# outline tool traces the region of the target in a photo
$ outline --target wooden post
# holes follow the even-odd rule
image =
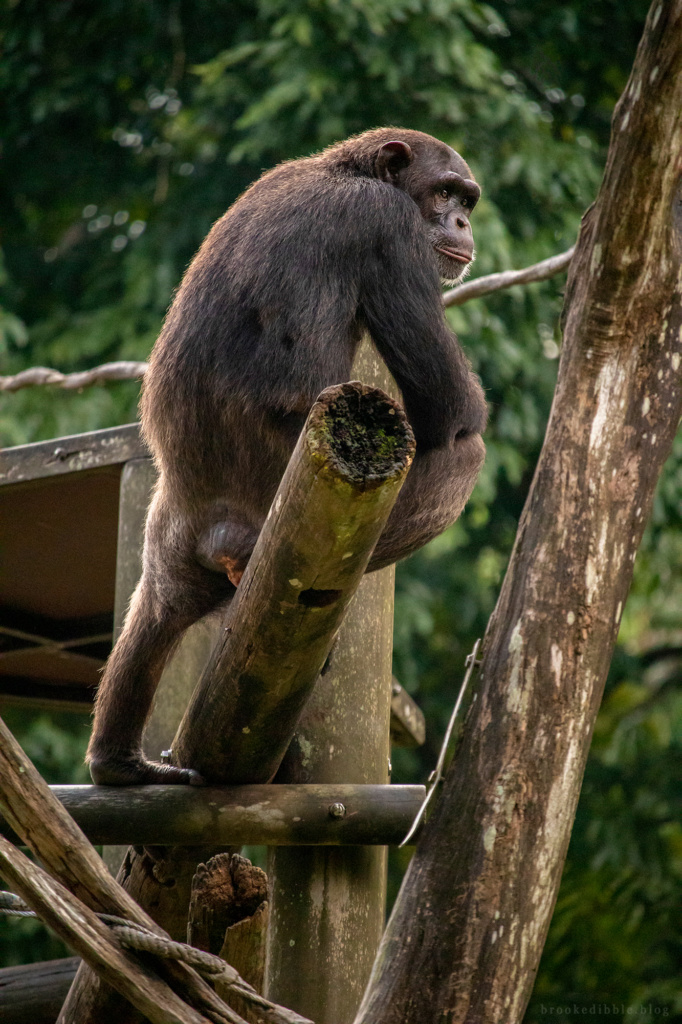
[[[241,977],[262,994],[265,956],[265,939],[268,923],[267,878],[263,871],[238,854],[218,854],[205,864],[199,864],[194,878],[188,925],[188,942],[198,948],[218,955],[238,971]],[[216,983],[216,992],[249,1024],[261,1024],[262,1017],[258,1009],[250,1005],[230,990],[228,985]]]
[[[312,409],[223,628],[223,638],[216,648],[173,744],[174,760],[197,767],[210,781],[267,781],[275,772],[293,734],[303,704],[309,695],[408,470],[414,451],[414,439],[402,409],[380,393],[357,383],[327,389]],[[158,904],[165,887],[174,893],[179,851],[164,850],[159,859],[147,852],[129,856],[120,877],[127,891],[165,924],[172,908]],[[73,1015],[70,1024],[131,1020],[127,1010],[109,1002],[111,996],[89,972],[82,971],[69,998],[73,1005],[89,1006],[88,1014]],[[246,765],[256,778],[244,776]]]
[[[268,997],[292,1008],[320,1024],[346,1024],[353,1019],[368,979],[384,926],[387,847],[330,849],[317,847],[271,848],[268,872],[272,886],[266,969],[266,991]],[[327,671],[319,680],[275,781],[298,783],[387,783],[389,779],[389,726],[392,689],[392,662],[394,566],[364,577],[342,627]],[[353,372],[364,381],[388,390],[396,390],[384,365],[366,338]]]
[[[158,760],[163,749],[169,748],[192,691],[208,659],[219,633],[219,626],[215,619],[209,618],[198,623],[187,632],[179,648],[167,666],[160,681],[151,715],[146,727],[143,740],[144,752],[151,758]],[[121,631],[131,596],[141,576],[144,533],[147,511],[156,478],[156,472],[151,458],[131,459],[123,468],[120,487],[115,603],[114,612],[114,639]]]
[[[187,633],[163,673],[143,739],[143,749],[150,758],[158,760],[163,749],[169,748],[188,701],[219,633],[219,624],[214,617],[197,622]],[[145,520],[151,495],[156,479],[156,471],[151,458],[135,458],[126,463],[121,474],[114,619],[114,639],[120,633],[131,597],[141,575]],[[197,848],[186,858],[176,858],[171,874],[160,861],[154,867],[156,881],[161,882],[155,900],[166,929],[175,940],[184,941],[193,874],[197,861],[210,856],[215,847]],[[104,846],[103,859],[114,876],[121,870],[119,881],[129,883],[130,872],[142,872],[145,879],[149,871],[148,859],[126,858],[128,845]]]
[[[144,527],[147,510],[156,475],[151,458],[134,458],[125,463],[121,475],[119,494],[119,510],[115,589],[113,638],[115,642],[121,630],[130,600],[141,574]],[[102,858],[115,877],[127,852],[127,845],[108,845],[103,847]]]

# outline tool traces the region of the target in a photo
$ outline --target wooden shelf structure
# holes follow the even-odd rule
[[[351,1022],[366,982],[383,926],[387,845],[402,841],[424,797],[423,786],[389,786],[388,733],[395,744],[415,746],[424,741],[424,715],[391,674],[393,568],[366,577],[352,602],[335,650],[333,669],[309,701],[274,785],[219,786],[201,789],[159,786],[120,790],[89,786],[56,786],[51,788],[91,841],[105,844],[104,858],[115,871],[126,844],[150,849],[181,848],[201,859],[208,848],[260,843],[271,848],[267,995],[312,1017],[318,1024]],[[100,670],[110,651],[139,573],[144,517],[156,474],[136,423],[7,450],[0,455],[0,705],[90,712]],[[189,697],[218,637],[216,621],[206,620],[191,629],[161,681],[160,695],[145,737],[145,750],[154,758],[170,744]],[[22,978],[29,1002],[38,966],[0,973],[0,1019],[12,1022],[3,1009],[11,1005],[18,1024]],[[34,1020],[51,1019],[48,1005],[73,971],[73,959],[54,984],[45,984],[45,1008],[30,1002]],[[385,370],[376,357],[365,352],[364,379],[385,385]],[[186,907],[193,869],[174,880],[174,899]],[[318,901],[322,893],[323,918],[309,913],[311,899]],[[46,977],[55,975],[55,965],[45,965]],[[0,834],[12,836],[0,818]],[[320,969],[328,974],[329,984],[320,982]],[[173,934],[172,921],[161,923]]]

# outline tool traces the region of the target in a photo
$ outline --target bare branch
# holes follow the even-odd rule
[[[86,371],[64,374],[57,370],[44,367],[32,367],[12,376],[0,376],[0,391],[14,392],[28,387],[50,385],[67,390],[76,390],[88,386],[116,381],[143,379],[148,366],[147,362],[121,361],[107,363]],[[487,294],[514,286],[546,280],[567,268],[573,255],[575,246],[565,252],[518,271],[506,271],[485,276],[458,286],[442,294],[444,307],[458,306]]]
[[[513,286],[543,281],[567,269],[575,250],[574,246],[565,252],[554,256],[518,271],[511,270],[484,276],[475,280],[466,282],[442,294],[444,307],[458,306],[476,298]]]

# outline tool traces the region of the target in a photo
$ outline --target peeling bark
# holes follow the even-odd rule
[[[632,575],[633,564],[661,468],[671,446],[681,412],[682,301],[682,0],[656,1],[650,11],[631,77],[614,114],[611,145],[600,197],[585,217],[568,283],[564,343],[555,398],[543,448],[498,604],[487,631],[476,693],[442,795],[420,841],[390,920],[356,1024],[421,1024],[425,1021],[474,1024],[514,1024],[524,1016],[554,906],[593,728]]]

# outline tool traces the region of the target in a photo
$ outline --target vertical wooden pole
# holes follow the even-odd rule
[[[156,695],[152,712],[144,733],[143,748],[148,757],[158,760],[162,751],[170,746],[195,684],[202,672],[218,633],[218,628],[209,617],[190,629],[163,673]],[[114,617],[114,634],[116,639],[121,630],[130,599],[141,575],[145,520],[153,487],[156,480],[156,473],[151,459],[133,459],[124,466],[120,487],[116,587]]]
[[[169,747],[193,690],[217,638],[219,626],[209,618],[198,623],[187,632],[179,648],[163,673],[143,739],[143,748],[148,757],[158,760],[162,750]],[[131,596],[141,575],[145,519],[157,473],[150,458],[129,460],[123,468],[120,486],[115,603],[114,612],[114,638],[120,633]],[[174,877],[173,898],[179,908],[175,938],[184,939],[186,916],[194,867],[192,863],[187,865],[181,894],[178,890],[178,878]],[[114,875],[118,872],[127,851],[128,846],[110,846],[103,849],[103,859]]]
[[[361,1001],[384,926],[387,848],[279,847],[270,851],[271,911],[266,960],[266,992],[269,997],[322,1024],[351,1024]],[[393,622],[394,567],[367,576],[358,589],[342,627],[327,670],[318,680],[276,781],[302,783],[317,782],[387,783],[389,779],[389,735]],[[365,342],[353,371],[364,382],[396,391],[387,371],[369,343]],[[331,814],[343,812],[334,805]]]
[[[114,614],[114,641],[118,638],[130,600],[141,574],[145,518],[155,478],[155,471],[151,459],[139,458],[128,461],[123,467],[120,483]],[[111,873],[115,876],[127,851],[128,846],[104,846],[102,856]]]

